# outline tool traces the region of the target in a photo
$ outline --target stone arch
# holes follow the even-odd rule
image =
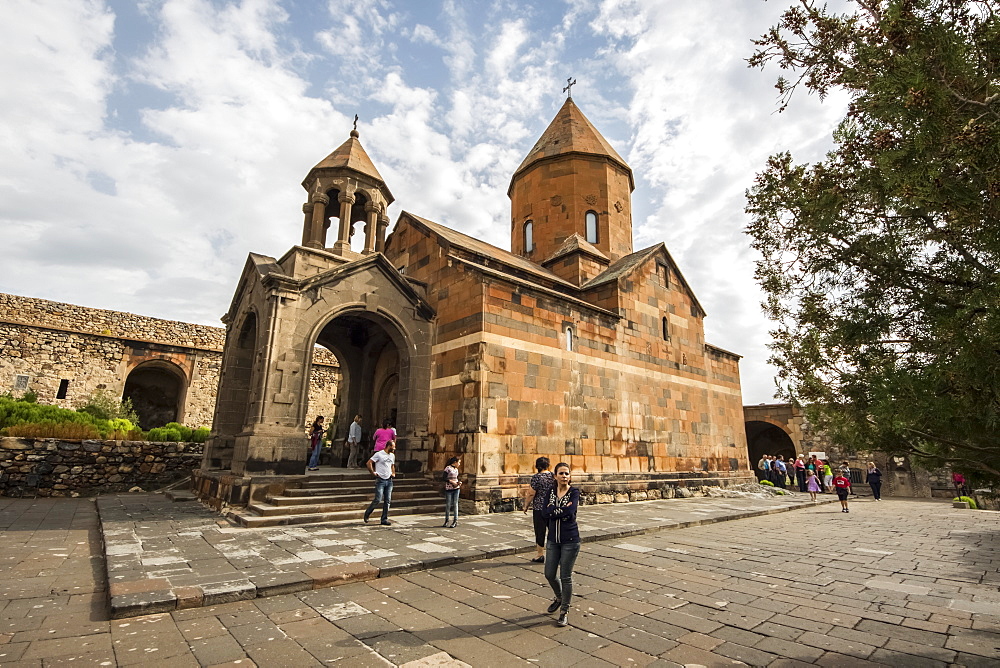
[[[749,461],[752,468],[757,471],[757,463],[764,454],[776,456],[781,455],[786,461],[790,456],[794,459],[796,452],[796,444],[788,433],[775,423],[763,420],[752,420],[745,423]]]
[[[412,334],[392,315],[382,310],[370,310],[361,304],[344,306],[320,320],[313,329],[310,339],[314,344],[328,349],[338,360],[341,376],[338,394],[337,433],[346,433],[355,414],[362,414],[364,431],[369,434],[387,418],[394,421],[399,437],[397,458],[404,459],[408,437],[420,429],[422,422],[417,389],[413,384],[414,379],[411,375],[412,353],[416,348]]]
[[[142,362],[130,370],[126,377],[122,396],[123,400],[130,400],[139,420],[139,426],[145,430],[163,426],[170,422],[180,422],[184,419],[183,410],[188,384],[188,379],[183,369],[170,361],[154,359]]]

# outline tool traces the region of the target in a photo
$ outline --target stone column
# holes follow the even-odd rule
[[[304,216],[302,243],[303,246],[307,246],[312,237],[312,220],[314,204],[310,202],[302,204],[302,209]]]
[[[329,197],[321,193],[315,193],[312,197],[313,204],[312,219],[309,238],[305,245],[309,247],[321,249],[325,247],[325,236],[324,232],[326,219],[326,206],[329,202]]]
[[[355,201],[355,196],[351,193],[340,193],[338,200],[340,203],[340,222],[338,239],[333,248],[338,252],[342,252],[346,250],[350,250],[351,212],[352,205]]]
[[[378,224],[379,214],[379,207],[370,202],[365,205],[366,218],[365,233],[364,255],[375,253],[376,235],[376,228]]]
[[[390,221],[387,215],[383,212],[378,217],[376,241],[375,242],[375,252],[384,252],[386,231]]]

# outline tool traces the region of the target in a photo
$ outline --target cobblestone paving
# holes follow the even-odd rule
[[[356,522],[310,526],[252,529],[231,526],[217,514],[194,502],[174,503],[156,494],[131,494],[97,499],[105,548],[112,614],[116,618],[188,608],[306,590],[532,550],[530,522],[521,512],[463,517],[456,529],[441,528],[441,516],[403,515],[393,519],[392,527]],[[612,538],[757,514],[780,512],[810,504],[807,494],[770,498],[699,498],[592,506],[582,535],[584,540]]]
[[[852,502],[850,515],[833,505],[588,543],[579,557],[570,627],[559,628],[544,611],[550,597],[540,569],[521,554],[468,562],[335,587],[111,621],[106,607],[96,513],[87,500],[0,500],[0,664],[7,666],[75,665],[306,666],[334,663],[349,666],[513,665],[662,666],[690,665],[849,666],[996,666],[1000,660],[1000,514],[954,510],[947,503],[897,500]],[[587,506],[579,518],[587,525]]]

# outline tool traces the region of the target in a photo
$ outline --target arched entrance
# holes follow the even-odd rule
[[[381,315],[360,309],[350,310],[335,317],[324,326],[317,337],[316,343],[330,350],[340,363],[341,381],[338,390],[337,434],[346,434],[355,414],[361,414],[366,447],[371,435],[386,419],[390,420],[400,436],[397,445],[397,461],[405,460],[405,435],[413,429],[413,418],[406,410],[409,357],[405,340],[396,324]]]
[[[748,454],[751,467],[757,472],[757,463],[764,454],[775,456],[782,456],[786,461],[790,458],[795,459],[795,445],[789,435],[779,427],[770,423],[761,421],[747,421],[745,425],[748,448]]]
[[[182,370],[169,362],[155,360],[140,364],[131,371],[127,377],[123,393],[123,400],[130,400],[139,420],[139,426],[144,430],[163,426],[168,423],[177,421],[182,418],[183,401],[186,388],[186,379]]]

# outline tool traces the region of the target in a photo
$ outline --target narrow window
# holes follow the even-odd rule
[[[567,351],[574,351],[574,336],[572,327],[568,326],[565,329],[565,345]]]
[[[585,216],[586,226],[586,241],[594,244],[598,243],[598,228],[597,224],[598,220],[596,212],[588,211]]]
[[[662,336],[665,341],[669,340],[668,320],[667,317],[662,317]]]
[[[524,225],[524,245],[525,253],[528,253],[532,252],[534,247],[533,242],[533,226],[532,221],[528,220]]]
[[[58,390],[57,389],[56,399],[66,399],[67,393],[69,383],[69,379],[61,379]]]

